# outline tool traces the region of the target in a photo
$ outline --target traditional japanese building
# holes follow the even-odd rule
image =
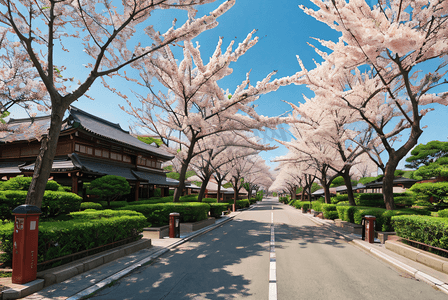
[[[74,107],[70,107],[68,116],[64,121],[59,139],[51,174],[52,179],[65,186],[71,186],[73,192],[82,191],[83,184],[103,175],[118,175],[127,179],[133,189],[128,200],[152,197],[155,188],[161,188],[163,197],[167,195],[169,187],[177,186],[178,182],[166,177],[165,171],[161,168],[162,163],[173,159],[173,156],[160,148],[142,142],[121,128],[119,124],[115,124]],[[50,116],[32,118],[31,119],[9,120],[9,129],[21,131],[0,138],[0,179],[5,180],[18,175],[31,176],[34,170],[34,163],[40,148],[39,138],[38,137],[50,127]]]

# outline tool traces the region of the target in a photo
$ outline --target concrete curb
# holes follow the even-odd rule
[[[327,223],[323,220],[317,219],[311,216],[309,217],[307,216],[310,220],[317,224],[322,225],[328,227],[332,230],[343,236],[350,241],[349,243],[369,253],[391,265],[412,277],[418,280],[425,282],[431,286],[436,288],[448,295],[448,285],[443,282],[439,280],[400,261],[384,253],[366,245],[360,241],[338,231],[332,229],[332,224]]]
[[[168,252],[172,249],[198,236],[209,232],[215,229],[220,226],[225,224],[233,220],[236,215],[233,215],[217,223],[213,224],[195,232],[191,235],[187,236],[179,241],[174,243],[159,251],[126,268],[121,271],[114,274],[108,277],[86,289],[66,299],[67,300],[77,300],[82,299],[99,290],[103,288],[114,281],[118,280],[138,268],[144,265],[149,263],[164,254]],[[252,209],[252,207],[248,209]]]

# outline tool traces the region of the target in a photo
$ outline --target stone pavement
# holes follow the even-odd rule
[[[448,294],[448,274],[440,271],[405,257],[393,251],[386,249],[385,244],[381,244],[378,239],[373,243],[369,243],[363,240],[361,236],[356,234],[348,233],[335,225],[334,221],[330,220],[324,220],[307,213],[302,215],[307,217],[314,222],[319,225],[325,226],[340,235],[350,243],[355,246],[386,262],[403,273],[416,279],[417,280],[423,281],[432,286]]]
[[[197,236],[203,234],[216,228],[233,219],[240,211],[231,213],[223,218],[217,219],[215,223],[202,229],[183,235],[179,238],[151,239],[152,247],[144,249],[130,255],[125,256],[91,270],[75,276],[62,282],[43,288],[43,279],[38,279],[30,283],[22,285],[11,284],[11,278],[0,278],[0,284],[10,287],[12,289],[3,291],[1,300],[22,298],[36,300],[64,299],[76,300],[89,295],[126,275],[139,267],[150,263],[163,254]]]

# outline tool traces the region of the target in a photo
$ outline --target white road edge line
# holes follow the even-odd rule
[[[269,300],[277,300],[277,288],[276,267],[275,242],[274,223],[274,215],[272,210],[271,215],[271,230],[270,249],[269,282]]]

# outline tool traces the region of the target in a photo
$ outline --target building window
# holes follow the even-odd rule
[[[120,160],[121,162],[122,158],[122,155],[118,153],[112,152],[110,154],[110,158],[114,160]]]
[[[109,151],[105,150],[102,151],[102,156],[105,158],[109,158]]]
[[[126,155],[123,155],[123,161],[126,162],[130,163],[131,161],[131,160],[130,156]]]
[[[102,150],[100,149],[95,149],[95,156],[101,157],[102,155]]]

